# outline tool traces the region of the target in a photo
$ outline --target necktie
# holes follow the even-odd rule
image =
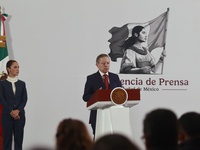
[[[104,76],[104,82],[106,89],[110,89],[109,88],[108,75],[106,74],[102,75]]]

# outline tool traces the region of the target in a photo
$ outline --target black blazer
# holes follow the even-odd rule
[[[98,70],[97,72],[88,76],[87,75],[87,80],[85,84],[84,93],[82,99],[83,97],[83,100],[87,102],[91,97],[94,93],[102,87],[102,89],[105,89],[105,84],[104,86],[103,80],[100,73],[99,72]],[[108,72],[109,80],[109,88],[112,89],[116,88],[117,87],[122,87],[120,80],[118,75],[110,72]],[[90,115],[89,123],[94,124],[92,123],[96,123],[96,110],[91,110]]]
[[[12,84],[12,83],[6,80],[2,80],[4,81],[0,81],[0,102],[3,106],[2,114],[10,114],[11,111],[17,109],[21,110],[20,111],[20,114],[25,114],[25,112],[24,108],[27,102],[27,94],[26,85],[24,81],[18,80],[19,81],[15,82],[16,90],[15,94],[13,93]]]

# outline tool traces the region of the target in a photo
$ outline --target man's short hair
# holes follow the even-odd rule
[[[178,121],[180,130],[184,131],[188,136],[193,138],[194,137],[200,136],[200,114],[196,112],[188,112],[184,114],[178,119]]]
[[[177,146],[178,134],[178,130],[177,117],[173,111],[166,109],[155,109],[147,114],[143,122],[143,130],[146,141],[149,147],[164,147],[168,146],[171,147],[175,147]]]
[[[98,63],[100,58],[106,57],[110,57],[106,54],[101,54],[99,55],[98,55],[96,59],[96,63]]]

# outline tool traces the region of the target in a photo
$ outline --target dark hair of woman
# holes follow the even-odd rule
[[[130,140],[125,136],[120,134],[118,134],[114,133],[116,134],[111,134],[105,135],[101,137],[98,139],[97,140],[94,145],[93,150],[139,150],[139,148]]]
[[[65,120],[61,121],[57,129],[56,140],[56,149],[59,150],[90,150],[93,144],[93,142],[84,123],[81,121],[73,119],[63,119]]]
[[[9,60],[6,64],[6,69],[11,67],[14,62],[18,62],[15,60]],[[9,75],[8,69],[7,72]]]
[[[129,48],[130,47],[135,44],[136,41],[138,41],[138,37],[140,33],[142,30],[143,29],[145,28],[142,26],[135,26],[132,30],[132,36],[127,39],[122,46],[124,49],[125,50]]]

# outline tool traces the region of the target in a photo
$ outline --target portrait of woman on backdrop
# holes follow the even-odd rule
[[[132,30],[132,36],[127,39],[122,46],[124,51],[124,54],[121,61],[120,73],[129,74],[145,74],[156,73],[158,69],[159,68],[160,68],[163,62],[163,58],[164,58],[166,54],[165,50],[163,50],[159,59],[156,63],[156,61],[152,54],[149,52],[148,48],[143,46],[142,43],[147,41],[147,33],[144,27],[142,26],[135,26]]]
[[[126,24],[121,27],[113,27],[108,31],[112,35],[108,42],[110,42],[110,53],[108,54],[113,62],[119,61],[120,63],[119,68],[120,66],[119,73],[122,74],[163,74],[164,59],[166,56],[166,52],[165,48],[166,42],[166,36],[169,8],[168,10],[157,17],[145,23],[130,23]],[[117,59],[120,58],[120,60]]]

